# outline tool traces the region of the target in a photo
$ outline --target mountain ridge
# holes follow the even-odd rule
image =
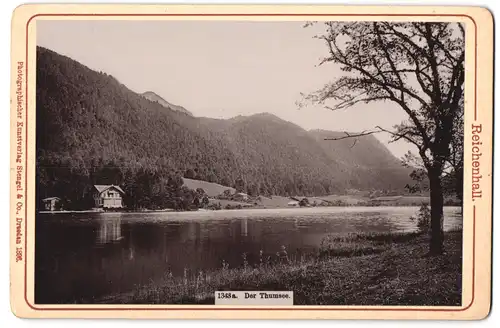
[[[187,115],[193,116],[193,114],[189,111],[183,107],[178,105],[175,105],[167,101],[156,93],[152,91],[146,91],[141,94],[143,97],[153,102],[156,102],[163,106],[163,107],[178,111],[182,113],[189,114]]]
[[[227,120],[197,117],[148,99],[142,95],[134,92],[106,73],[99,73],[71,59],[39,46],[37,50],[37,174],[41,196],[60,192],[69,188],[76,194],[94,183],[112,182],[116,184],[124,183],[129,175],[144,170],[160,176],[180,175],[187,178],[214,182],[253,194],[272,195],[324,195],[349,189],[370,190],[402,190],[409,181],[409,170],[402,167],[392,153],[373,136],[360,137],[354,148],[342,141],[324,141],[323,135],[338,133],[333,131],[306,130],[271,113],[260,113],[248,116],[238,116]]]

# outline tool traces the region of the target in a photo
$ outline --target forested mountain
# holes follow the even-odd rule
[[[345,178],[345,174],[350,171],[348,167],[339,163],[334,157],[327,154],[309,132],[294,124],[284,121],[273,115],[265,113],[244,117],[238,117],[225,121],[210,120],[208,124],[209,128],[221,134],[224,144],[228,145],[238,165],[242,170],[246,191],[252,194],[263,194],[300,195],[308,194],[321,195],[337,192],[342,192],[345,188],[354,187]]]
[[[412,170],[401,166],[401,161],[393,156],[391,152],[376,138],[372,135],[368,135],[356,138],[357,139],[327,140],[345,136],[345,132],[337,132],[321,130],[311,130],[311,134],[331,158],[350,168],[347,172],[351,173],[349,177],[352,185],[362,189],[367,185],[375,189],[384,190],[401,190],[401,186],[406,184],[409,180],[408,177]]]
[[[409,173],[389,151],[373,137],[363,137],[351,148],[352,141],[324,141],[323,137],[335,132],[309,131],[270,114],[260,114],[223,120],[196,117],[165,104],[148,92],[150,100],[144,95],[136,94],[107,73],[96,72],[69,58],[39,47],[37,51],[37,164],[38,198],[53,196],[65,197],[75,204],[83,203],[92,184],[119,183],[138,206],[146,206],[155,199],[163,199],[166,192],[173,198],[183,198],[188,191],[180,191],[181,176],[218,183],[252,194],[305,195],[317,195],[343,192],[348,188],[367,190],[403,190],[409,179]],[[145,203],[138,204],[138,199],[146,199]]]

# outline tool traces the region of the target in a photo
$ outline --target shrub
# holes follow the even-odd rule
[[[418,213],[416,217],[412,216],[410,219],[417,222],[417,227],[419,232],[424,233],[429,233],[430,229],[430,221],[431,215],[429,206],[425,204],[421,204]]]

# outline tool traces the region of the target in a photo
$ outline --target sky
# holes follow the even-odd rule
[[[360,104],[341,111],[331,111],[319,105],[312,105],[299,109],[296,102],[302,100],[302,94],[311,93],[343,74],[340,68],[334,64],[317,65],[328,52],[324,42],[312,37],[322,30],[320,26],[305,29],[304,22],[182,21],[66,20],[38,20],[37,25],[37,44],[72,58],[94,70],[108,73],[135,92],[153,91],[169,102],[186,108],[196,116],[223,118],[267,112],[307,129],[321,129],[337,131],[360,131],[373,129],[377,125],[387,129],[407,119],[406,114],[394,104],[387,102]],[[413,148],[407,142],[388,143],[390,136],[381,132],[375,136],[385,144],[395,156],[400,157]]]

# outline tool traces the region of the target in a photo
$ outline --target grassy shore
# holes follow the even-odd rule
[[[428,246],[428,237],[420,234],[355,234],[342,237],[331,237],[324,240],[320,252],[307,258],[290,259],[284,246],[281,252],[270,258],[260,258],[258,263],[247,263],[243,255],[242,266],[238,268],[225,267],[209,272],[187,273],[182,277],[176,277],[166,274],[162,281],[138,287],[130,293],[115,295],[96,300],[97,303],[128,304],[214,304],[214,291],[235,290],[278,290],[294,291],[294,304],[299,305],[430,305],[461,306],[462,236],[461,230],[445,234],[445,254],[435,257],[426,257]]]

